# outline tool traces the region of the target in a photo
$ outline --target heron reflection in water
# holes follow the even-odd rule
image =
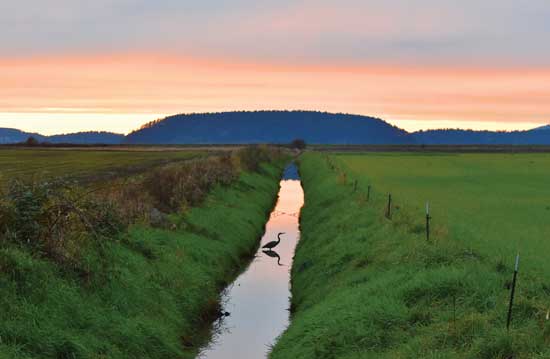
[[[280,266],[284,266],[280,262],[281,259],[278,253],[273,250],[269,249],[271,250],[263,250],[263,253],[273,258],[277,258],[277,264]]]

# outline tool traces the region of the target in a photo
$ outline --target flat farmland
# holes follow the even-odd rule
[[[550,154],[537,153],[503,154],[397,153],[364,153],[360,154],[338,154],[330,156],[353,178],[357,178],[361,187],[372,185],[372,193],[383,202],[388,193],[392,194],[394,203],[398,208],[396,216],[400,211],[419,219],[419,224],[424,217],[425,203],[429,201],[432,221],[439,229],[435,235],[446,236],[451,239],[461,241],[467,246],[479,250],[487,256],[507,263],[512,262],[517,251],[521,254],[523,267],[550,274],[550,186]]]
[[[131,173],[153,166],[174,161],[184,160],[206,155],[208,151],[186,150],[161,150],[151,147],[151,149],[130,149],[126,150],[120,149],[115,150],[93,149],[24,149],[5,148],[0,149],[0,183],[4,183],[14,178],[35,178],[40,179],[58,177],[83,178],[99,178],[110,173]]]

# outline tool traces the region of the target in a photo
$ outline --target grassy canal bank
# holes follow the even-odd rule
[[[301,238],[296,251],[292,272],[292,323],[278,341],[269,357],[276,359],[305,358],[529,358],[550,358],[550,323],[547,319],[550,291],[548,279],[526,271],[520,273],[510,332],[505,329],[514,258],[504,261],[454,238],[446,227],[436,226],[434,240],[426,241],[422,219],[415,215],[416,208],[409,208],[406,203],[394,203],[392,220],[385,218],[387,195],[374,191],[367,197],[367,184],[378,185],[361,178],[355,190],[354,175],[329,156],[307,152],[300,160],[300,171],[305,194],[305,203],[301,215]]]
[[[95,236],[64,242],[63,252],[46,247],[57,237],[46,237],[42,231],[33,244],[14,235],[13,224],[19,225],[16,218],[10,221],[11,206],[27,208],[29,200],[24,193],[9,203],[4,203],[4,217],[0,216],[0,224],[7,227],[0,240],[0,358],[193,358],[206,336],[202,331],[217,314],[220,288],[233,279],[250,254],[256,249],[267,217],[275,201],[280,177],[285,161],[280,158],[268,164],[263,163],[254,171],[242,171],[229,185],[214,185],[200,204],[184,208],[185,213],[176,212],[168,216],[168,225],[156,229],[148,224],[132,224],[124,231],[97,244]],[[38,219],[37,226],[50,223],[44,208],[49,206],[48,201],[38,210],[26,210]],[[77,255],[70,256],[73,243],[81,243]],[[83,226],[72,219],[67,225]],[[67,216],[80,214],[75,210]]]

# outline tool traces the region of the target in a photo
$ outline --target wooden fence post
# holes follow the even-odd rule
[[[429,212],[429,202],[426,202],[426,238],[428,242],[430,238],[430,220],[431,218]]]
[[[512,284],[510,298],[508,311],[507,320],[507,329],[508,331],[511,323],[511,321],[513,304],[515,292],[517,277],[519,266],[519,252],[516,257],[516,259],[514,271]]]
[[[391,194],[392,193],[388,194],[388,200],[386,216],[389,219],[391,219],[391,205],[392,199]]]

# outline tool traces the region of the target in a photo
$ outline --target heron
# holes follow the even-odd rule
[[[263,248],[271,250],[279,244],[281,240],[280,236],[286,233],[284,232],[279,232],[277,236],[278,240],[277,241],[273,241],[269,242],[262,247]]]

